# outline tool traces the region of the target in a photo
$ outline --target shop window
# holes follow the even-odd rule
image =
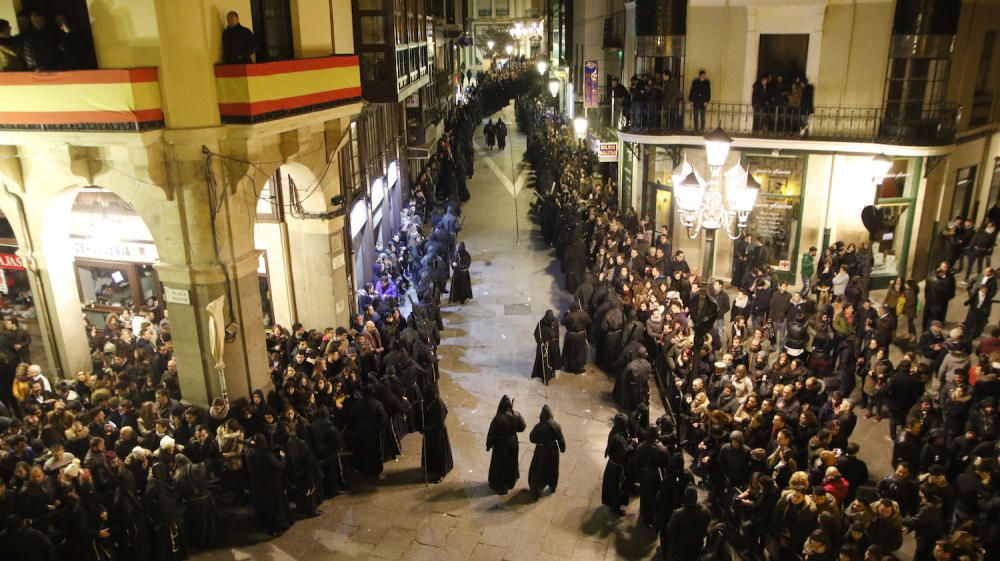
[[[76,266],[81,300],[86,311],[107,312],[139,306],[145,306],[151,309],[158,308],[161,290],[154,268],[151,264],[124,263],[78,260]]]
[[[251,10],[254,27],[254,34],[257,41],[257,62],[288,59],[295,57],[292,34],[291,15],[289,0],[254,0],[251,4]]]
[[[384,26],[384,17],[381,15],[362,15],[360,18],[360,23],[362,42],[365,45],[384,45],[386,41]]]
[[[778,157],[755,155],[746,155],[744,164],[751,175],[760,185],[760,192],[752,212],[748,232],[761,241],[769,264],[777,271],[791,272],[796,260],[801,213],[801,199],[804,174],[804,158],[798,156]]]
[[[274,322],[273,303],[271,298],[271,294],[269,280],[268,264],[266,251],[261,251],[258,262],[258,274],[259,286],[263,317],[263,322],[266,327],[271,327]]]
[[[914,189],[918,179],[914,175],[913,161],[908,158],[895,159],[887,174],[877,186],[875,205],[882,217],[882,228],[876,231],[871,246],[874,261],[872,275],[893,277],[898,275],[905,262],[912,209],[914,204]]]
[[[17,247],[12,235],[4,240],[5,244],[0,244],[0,313],[5,317],[14,317],[18,319],[35,319],[33,297],[27,272],[20,259],[16,254]],[[7,221],[3,219],[0,224],[9,228]],[[0,231],[0,236],[7,233]]]

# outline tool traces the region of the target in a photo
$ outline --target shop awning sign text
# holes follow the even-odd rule
[[[21,258],[14,254],[4,253],[0,253],[0,269],[24,270],[24,267]]]
[[[105,260],[147,263],[154,263],[158,261],[158,255],[155,245],[150,243],[125,242],[105,243],[100,243],[87,239],[77,239],[73,242],[73,254],[77,257]]]
[[[618,142],[601,142],[598,147],[599,162],[618,162]]]

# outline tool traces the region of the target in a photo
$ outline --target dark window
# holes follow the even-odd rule
[[[257,41],[257,62],[290,59],[294,57],[294,50],[292,34],[291,15],[289,0],[253,0],[251,6],[253,24],[255,37]]]
[[[780,73],[784,75],[786,82],[791,83],[795,76],[805,76],[809,44],[809,34],[761,34],[758,55],[758,76],[768,73],[775,75]]]

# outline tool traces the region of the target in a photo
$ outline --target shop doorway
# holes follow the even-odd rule
[[[353,271],[355,290],[362,290],[367,282],[371,281],[372,269],[374,262],[374,253],[373,240],[368,213],[367,201],[363,199],[355,202],[350,213],[351,250],[354,257],[353,266]]]
[[[805,76],[809,45],[809,34],[761,34],[758,55],[757,77],[770,73],[771,75],[783,74],[787,83],[791,84],[796,76]]]
[[[28,272],[18,254],[19,245],[8,219],[0,213],[0,319],[11,319],[16,321],[19,328],[24,329],[31,336],[32,342],[22,357],[35,364],[45,364],[45,356],[42,333],[38,321],[34,298]]]

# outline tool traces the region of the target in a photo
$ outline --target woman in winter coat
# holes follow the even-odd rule
[[[529,487],[533,495],[538,498],[545,487],[549,487],[554,494],[558,485],[559,473],[559,454],[565,452],[566,444],[560,426],[553,418],[552,413],[548,405],[544,405],[541,411],[539,423],[534,426],[528,437],[535,447],[529,471],[528,480]]]

